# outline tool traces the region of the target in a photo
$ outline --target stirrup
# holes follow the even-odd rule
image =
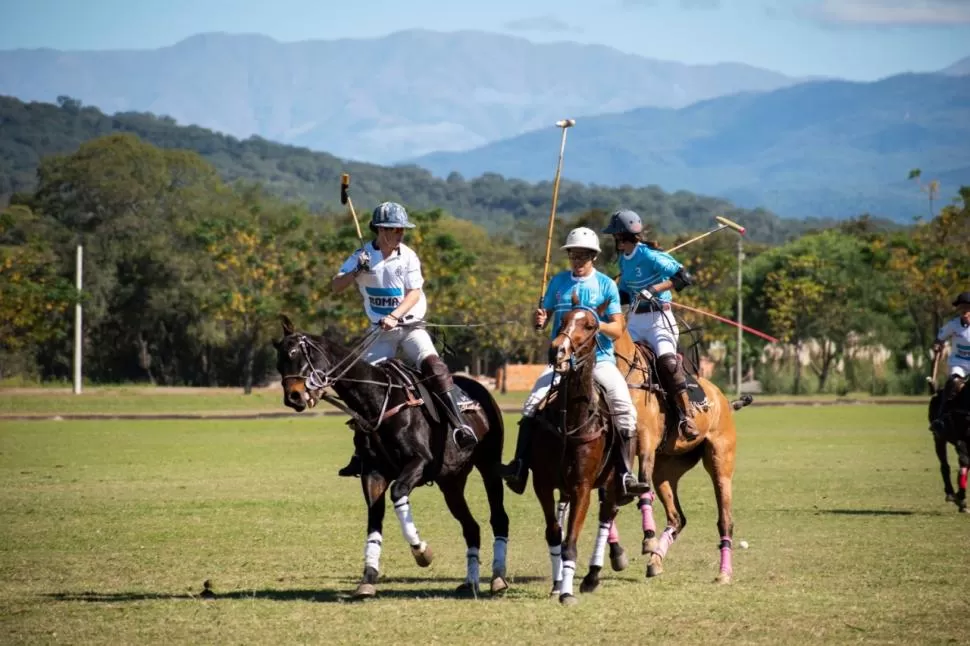
[[[631,472],[625,472],[621,479],[622,488],[625,495],[639,495],[650,492],[651,488],[649,484],[640,482]]]
[[[478,442],[477,436],[472,428],[466,424],[463,424],[455,427],[452,434],[453,442],[461,449],[467,449],[475,446]]]

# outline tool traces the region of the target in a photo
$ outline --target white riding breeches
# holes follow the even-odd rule
[[[593,379],[604,388],[613,415],[614,423],[619,431],[626,437],[635,436],[637,423],[636,414],[627,383],[614,362],[608,361],[600,361],[595,364],[593,372]],[[548,365],[538,378],[523,407],[523,416],[533,417],[538,406],[547,395],[549,390],[559,379],[552,365]]]
[[[395,356],[399,347],[407,358],[415,367],[420,368],[422,360],[430,356],[434,356],[438,354],[427,331],[423,328],[403,327],[397,327],[391,330],[382,331],[374,343],[363,356],[363,360],[372,364]]]
[[[667,305],[667,310],[659,311],[652,311],[638,314],[634,313],[628,315],[627,328],[634,342],[644,341],[650,344],[658,358],[667,354],[676,354],[679,337],[679,330],[672,312]]]

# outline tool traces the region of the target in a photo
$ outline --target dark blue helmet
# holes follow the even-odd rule
[[[643,226],[640,216],[635,212],[631,210],[618,210],[612,214],[608,226],[602,230],[602,233],[609,234],[629,233],[635,235],[643,232]]]

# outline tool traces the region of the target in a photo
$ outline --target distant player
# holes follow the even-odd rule
[[[944,432],[945,415],[949,403],[962,388],[970,374],[970,292],[962,292],[952,304],[958,310],[959,316],[949,321],[941,328],[933,345],[934,358],[942,352],[945,342],[951,340],[951,351],[948,362],[948,377],[936,416],[931,425],[931,429],[937,432]]]

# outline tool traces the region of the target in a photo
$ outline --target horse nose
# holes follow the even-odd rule
[[[302,393],[294,390],[287,393],[287,399],[291,404],[299,406],[299,405],[303,405],[303,400]]]

